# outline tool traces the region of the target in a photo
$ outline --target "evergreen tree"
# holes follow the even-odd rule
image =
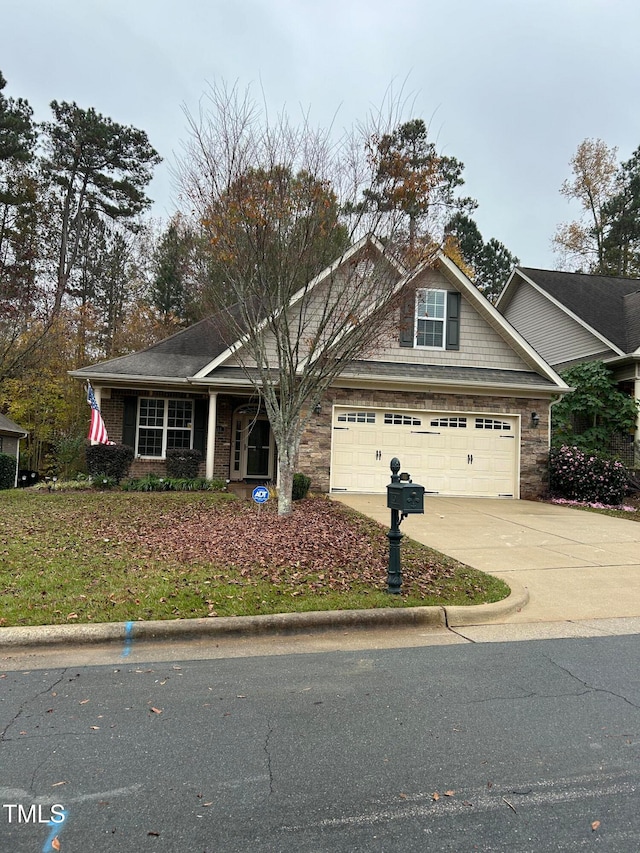
[[[514,267],[519,264],[519,259],[515,256],[497,239],[491,238],[485,243],[478,227],[474,220],[463,213],[456,213],[446,225],[445,232],[454,242],[469,275],[477,288],[492,302],[496,300]]]

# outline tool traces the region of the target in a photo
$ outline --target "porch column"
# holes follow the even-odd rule
[[[209,391],[209,398],[208,420],[207,435],[206,460],[206,467],[205,474],[208,479],[212,479],[214,471],[215,449],[216,428],[217,416],[217,392]]]

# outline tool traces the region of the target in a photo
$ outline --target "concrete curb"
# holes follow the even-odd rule
[[[485,624],[514,613],[525,607],[529,600],[529,590],[517,581],[510,578],[508,582],[511,592],[508,597],[498,602],[473,606],[444,606],[448,628],[462,627]]]
[[[238,617],[221,617],[112,623],[18,627],[0,628],[0,649],[45,645],[90,644],[117,642],[126,645],[135,640],[160,640],[291,634],[334,629],[368,629],[390,627],[415,627],[444,630],[448,627],[482,624],[513,612],[525,605],[528,600],[528,593],[524,587],[514,591],[515,583],[511,582],[512,594],[502,601],[493,604],[470,606],[431,606],[408,608],[384,608],[368,610],[317,611]]]

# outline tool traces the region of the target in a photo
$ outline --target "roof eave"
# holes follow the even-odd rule
[[[526,396],[543,396],[551,398],[568,393],[572,390],[567,384],[561,381],[561,385],[553,385],[509,384],[505,383],[486,381],[473,382],[468,380],[440,379],[405,380],[386,376],[372,375],[366,377],[360,376],[338,377],[331,386],[345,388],[352,387],[373,386],[377,388],[394,388],[398,389],[424,391],[426,387],[435,387],[439,390],[450,390],[455,393],[462,391],[484,394],[498,392],[502,395],[512,396],[516,393]]]

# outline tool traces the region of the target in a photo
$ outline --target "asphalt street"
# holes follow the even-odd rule
[[[88,666],[71,646],[53,667],[43,659],[6,656],[0,676],[0,850],[15,853],[59,851],[209,853],[360,851],[575,851],[589,849],[626,852],[640,849],[638,790],[640,786],[640,681],[637,668],[640,635],[486,643],[464,642],[399,648],[324,650],[221,656],[200,660],[159,660],[158,646],[147,662],[122,650],[106,664]]]

